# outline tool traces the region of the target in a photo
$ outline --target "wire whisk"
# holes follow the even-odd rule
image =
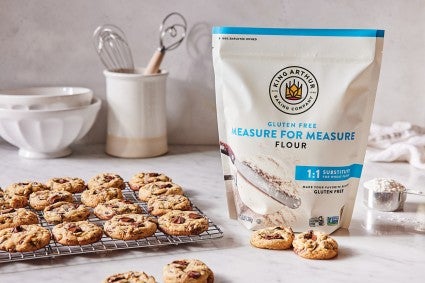
[[[96,28],[93,35],[95,49],[104,66],[105,66],[107,70],[112,72],[129,73],[134,73],[134,65],[131,50],[125,36],[124,32],[118,27],[114,25],[110,24],[106,24]]]

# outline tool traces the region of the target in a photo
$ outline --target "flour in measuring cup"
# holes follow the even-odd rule
[[[375,178],[373,179],[363,183],[364,187],[375,192],[402,192],[406,191],[406,187],[404,185],[393,179],[383,178]]]

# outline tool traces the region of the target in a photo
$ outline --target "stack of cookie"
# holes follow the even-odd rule
[[[24,252],[38,250],[49,244],[52,237],[56,242],[67,246],[92,244],[102,239],[104,233],[112,239],[127,240],[136,240],[152,236],[159,230],[167,234],[176,236],[200,234],[209,229],[209,222],[206,217],[195,211],[189,199],[185,196],[182,187],[174,183],[167,175],[156,173],[136,173],[129,182],[129,186],[136,202],[126,199],[123,192],[126,188],[126,183],[120,175],[113,173],[101,173],[90,179],[87,184],[80,178],[63,177],[50,179],[45,184],[37,182],[24,182],[11,184],[4,191],[0,189],[0,250],[11,252]],[[50,230],[41,226],[46,221]],[[91,218],[92,212],[97,218]],[[139,204],[137,197],[143,202]]]
[[[311,230],[306,232],[295,235],[290,227],[278,226],[270,227],[257,230],[252,233],[250,241],[251,245],[258,248],[278,250],[284,250],[293,247],[294,252],[301,257],[309,259],[331,259],[338,255],[338,245],[336,241],[327,234],[319,231],[315,231]]]

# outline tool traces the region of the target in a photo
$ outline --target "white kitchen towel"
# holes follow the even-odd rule
[[[421,169],[425,169],[425,128],[406,122],[396,122],[389,126],[384,126],[372,123],[368,143],[368,148],[366,156],[366,160],[371,161],[391,162],[396,161],[404,161],[408,162],[413,166]]]

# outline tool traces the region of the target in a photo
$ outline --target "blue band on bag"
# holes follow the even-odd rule
[[[363,164],[353,164],[348,166],[340,166],[336,167],[332,166],[296,166],[295,173],[295,180],[304,181],[342,181],[347,180],[351,178],[360,178],[362,170]]]
[[[242,27],[213,27],[212,34],[230,34],[263,35],[275,35],[298,36],[320,36],[327,37],[325,36],[344,37],[384,37],[384,30],[368,29],[304,29],[282,28],[264,28]]]

